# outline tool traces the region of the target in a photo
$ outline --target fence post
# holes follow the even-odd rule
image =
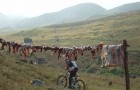
[[[124,62],[125,76],[125,80],[126,86],[126,90],[130,90],[130,84],[129,77],[128,64],[128,58],[127,47],[130,45],[128,45],[126,40],[123,40],[123,44],[124,56]]]

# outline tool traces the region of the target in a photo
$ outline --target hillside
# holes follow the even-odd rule
[[[8,24],[9,20],[8,17],[7,17],[1,13],[0,14],[0,28],[8,27],[9,26]]]
[[[88,19],[88,18],[97,14],[103,14],[106,10],[98,5],[91,3],[83,3],[85,4],[80,4],[66,8],[60,11],[52,13],[47,13],[40,16],[28,19],[24,21],[21,21],[19,25],[21,27],[30,27],[48,25],[52,24],[65,23],[79,21]]]
[[[127,43],[131,46],[128,48],[129,54],[129,59],[132,65],[132,72],[135,67],[136,68],[139,68],[139,64],[140,64],[139,60],[140,56],[139,57],[140,45],[140,25],[140,11],[134,11],[136,12],[132,12],[115,15],[100,19],[95,19],[83,22],[75,23],[64,24],[58,25],[54,25],[47,27],[36,28],[34,29],[23,31],[16,33],[10,35],[4,36],[7,40],[12,40],[18,42],[23,43],[23,39],[26,37],[29,37],[33,39],[34,45],[42,45],[49,46],[53,45],[58,46],[67,46],[71,47],[76,46],[93,45],[97,45],[101,42],[103,42],[105,44],[115,44],[122,43],[122,40],[125,39],[129,42]],[[84,68],[83,66],[83,70],[87,70],[91,68],[87,63]],[[138,69],[136,70],[134,70],[135,71],[130,73],[135,75],[135,74],[139,76],[138,72],[140,72]],[[84,58],[82,57],[81,56],[80,60],[89,60],[90,58],[89,59],[90,56]],[[91,62],[90,66],[91,65],[96,63],[95,62]]]
[[[75,23],[64,24],[58,25],[54,25],[47,27],[36,28],[34,29],[23,31],[5,36],[3,36],[4,38],[8,40],[12,40],[18,42],[23,43],[23,39],[26,37],[29,37],[33,39],[34,46],[35,45],[42,45],[49,46],[53,45],[58,46],[67,46],[71,47],[76,46],[93,45],[97,45],[101,42],[103,42],[105,44],[115,44],[122,43],[122,40],[125,39],[127,40],[130,47],[128,48],[129,52],[129,59],[132,63],[132,70],[135,68],[139,68],[139,64],[140,64],[139,60],[140,56],[139,57],[140,45],[140,25],[140,11],[134,11],[136,12],[132,12],[115,15],[100,19],[95,19],[83,22]],[[135,71],[131,73],[138,75],[139,70],[133,70]],[[89,60],[90,55],[86,58],[81,58],[83,57],[79,58],[85,60],[83,59]],[[91,68],[87,66],[88,67],[82,68],[84,69]]]
[[[140,2],[134,2],[136,3],[131,3],[119,6],[108,11],[109,14],[114,14],[127,12],[131,11],[140,10]]]
[[[65,74],[66,71],[64,69],[64,61],[62,60],[57,60],[55,56],[51,56],[50,54],[45,54],[47,58],[46,59],[47,63],[45,64],[38,64],[38,65],[26,63],[25,59],[24,61],[23,59],[22,62],[20,57],[16,57],[11,54],[6,54],[6,52],[4,53],[0,53],[0,77],[0,90],[70,90],[66,88],[58,89],[56,86],[56,80],[59,75],[64,74]],[[125,88],[125,78],[123,77],[124,73],[123,69],[117,67],[115,68],[106,68],[102,68],[99,66],[95,66],[95,64],[92,65],[83,72],[82,70],[81,72],[83,64],[82,66],[79,62],[83,62],[85,60],[86,62],[82,63],[85,65],[84,66],[89,63],[87,62],[85,57],[83,61],[79,59],[78,63],[79,65],[79,69],[78,74],[80,74],[80,78],[86,83],[86,90],[94,90],[92,89],[99,90],[113,90],[111,89],[120,90],[124,90]],[[139,90],[139,86],[140,80],[139,76],[133,77],[134,76],[130,77],[130,84],[131,90]],[[32,86],[30,81],[34,80],[37,79],[42,80],[43,84],[42,86]],[[131,74],[135,69],[132,68],[129,70]],[[118,72],[122,72],[122,76],[120,76]],[[109,82],[112,82],[112,85],[110,86],[109,87]],[[59,67],[62,65],[63,65],[63,67]],[[137,67],[136,71],[138,69]]]
[[[139,27],[140,21],[139,23],[140,17],[140,11],[134,11],[136,12],[132,12],[115,15],[100,19],[95,19],[83,22],[75,23],[64,24],[58,25],[54,25],[47,27],[36,28],[34,29],[23,31],[10,35],[9,35],[5,38],[9,39],[9,38],[15,41],[15,40],[21,42],[24,38],[25,37],[29,37],[33,39],[34,43],[34,44],[45,45],[51,45],[68,46],[79,45],[77,46],[86,45],[95,45],[101,42],[103,42],[106,44],[113,44],[120,43],[121,40],[124,39],[128,40],[128,42],[131,46],[130,49],[140,49],[139,47],[140,43],[140,36],[139,38],[140,32],[140,25]],[[18,40],[16,39],[17,37],[18,39]],[[59,41],[56,40],[59,39]]]
[[[3,32],[7,29],[12,29],[10,30],[17,28],[17,25],[19,22],[20,21],[26,18],[24,17],[17,17],[5,15],[1,13],[0,14],[0,32]]]
[[[57,12],[44,14],[40,16],[32,18],[26,19],[20,22],[19,22],[18,26],[21,27],[32,27],[37,26],[35,27],[42,26],[56,24],[72,23],[73,22],[81,21],[93,18],[100,18],[105,17],[109,15],[122,13],[130,11],[140,10],[139,6],[140,4],[139,2],[135,2],[137,3],[131,3],[122,5],[118,7],[114,8],[110,10],[106,10],[100,6],[96,4],[92,3],[86,3],[80,4],[66,8],[62,10]]]
[[[0,75],[0,90],[37,90],[35,89],[40,90],[44,90],[50,87],[50,86],[52,87],[54,86],[51,86],[52,82],[54,83],[55,81],[56,74],[55,72],[51,72],[51,70],[55,70],[50,68],[49,68],[42,65],[31,65],[27,63],[20,61],[20,59],[18,59],[10,55],[10,56],[8,55],[0,54],[0,69],[1,67],[0,72],[1,72]],[[31,85],[31,81],[35,79],[38,79],[43,80],[46,84],[46,86],[38,87],[34,87]]]
[[[9,27],[14,28],[12,27],[21,28],[27,28],[38,27],[46,25],[55,24],[65,23],[78,21],[85,20],[92,16],[96,16],[97,18],[97,15],[102,14],[105,12],[106,12],[106,10],[100,6],[92,3],[82,3],[84,4],[80,4],[66,8],[60,11],[51,13],[46,13],[42,15],[35,17],[22,19],[22,18],[18,20],[14,21],[16,20],[11,20],[4,17],[5,16],[0,14],[0,26],[1,24],[0,28],[11,28]],[[7,21],[8,20],[10,21]]]
[[[14,19],[10,19],[5,16],[1,14],[0,15],[0,28],[8,29],[11,28],[16,28],[20,29],[27,28],[32,28],[44,26],[48,25],[59,24],[71,23],[85,20],[101,18],[106,17],[113,14],[113,15],[117,14],[131,11],[140,10],[140,2],[135,2],[137,3],[130,3],[122,5],[118,7],[114,8],[110,10],[107,10],[100,6],[96,4],[92,3],[84,3],[72,6],[64,9],[57,12],[47,13],[43,13],[45,14],[36,17],[28,18],[22,18]]]

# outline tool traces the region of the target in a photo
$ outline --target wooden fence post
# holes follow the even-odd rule
[[[125,76],[125,80],[126,86],[126,90],[130,90],[130,84],[129,77],[128,64],[128,58],[127,47],[130,45],[128,45],[126,40],[123,40],[123,44],[124,56],[124,62]]]

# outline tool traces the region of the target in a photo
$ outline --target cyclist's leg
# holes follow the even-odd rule
[[[78,70],[78,68],[75,68],[74,71],[74,77],[76,77],[76,74]]]
[[[76,74],[78,70],[78,68],[74,68],[74,70],[70,71],[69,83],[69,87],[70,85],[71,87],[72,77],[76,77]]]
[[[73,71],[70,71],[69,82],[69,87],[71,87],[72,79],[73,76],[74,78],[75,74],[75,70],[71,70]]]
[[[69,87],[71,87],[71,84],[73,75],[73,71],[70,71],[69,82]]]

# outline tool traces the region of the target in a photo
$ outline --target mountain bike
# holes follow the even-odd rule
[[[85,90],[85,82],[81,79],[77,79],[78,75],[75,76],[77,77],[72,77],[71,89],[72,88],[74,90]],[[68,80],[68,76],[71,74],[68,72],[64,75],[62,75],[58,76],[57,81],[57,87],[62,88],[63,88],[67,87]]]

